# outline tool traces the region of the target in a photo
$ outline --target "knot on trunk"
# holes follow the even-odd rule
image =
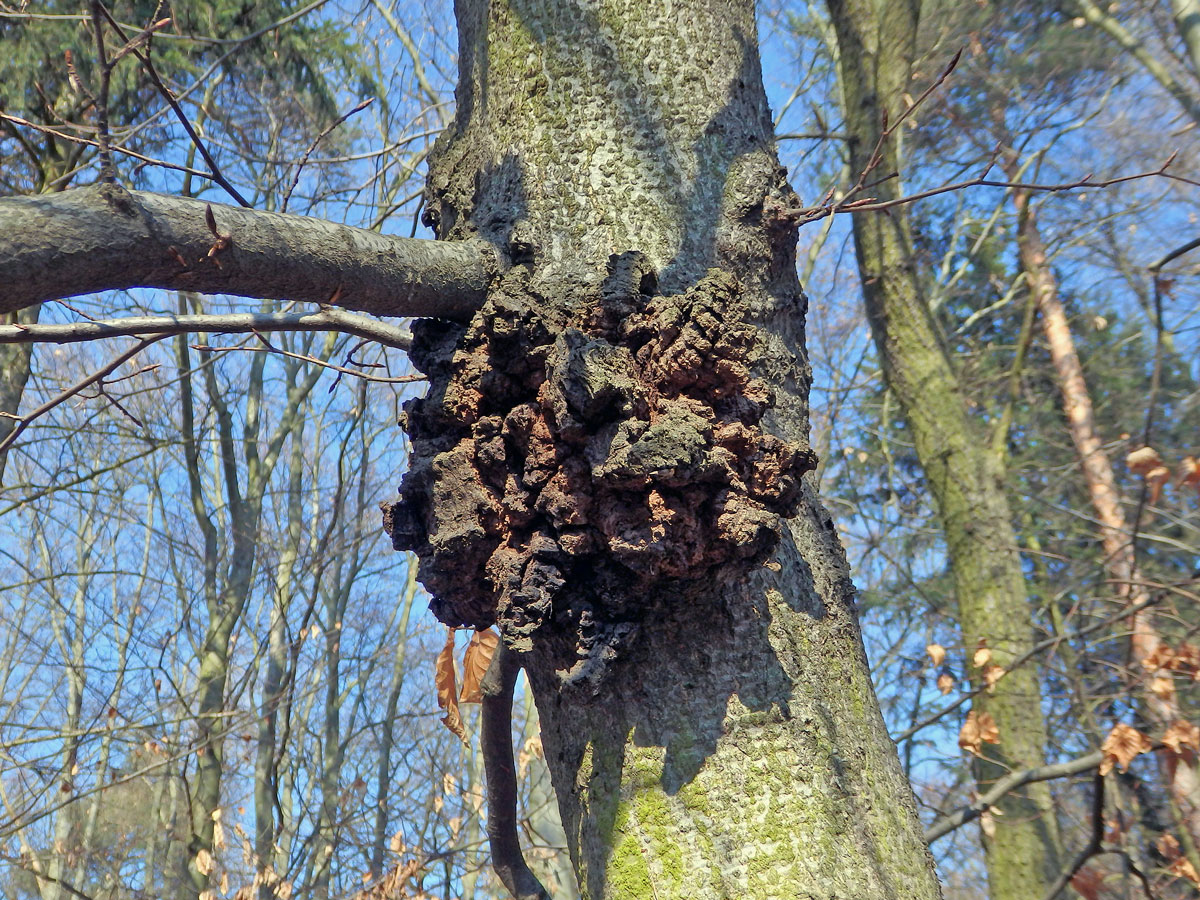
[[[732,275],[714,270],[680,296],[654,295],[654,280],[637,253],[615,256],[603,283],[535,283],[525,271],[511,270],[468,326],[423,320],[414,326],[414,362],[431,380],[427,397],[407,402],[403,422],[412,441],[412,458],[397,502],[384,506],[384,523],[397,549],[416,551],[435,615],[448,625],[482,628],[497,623],[509,647],[550,651],[565,680],[596,680],[621,647],[660,604],[685,597],[695,588],[762,564],[778,544],[781,518],[796,514],[802,475],[816,464],[811,451],[764,432],[760,421],[775,400],[768,384],[753,374],[764,347]]]

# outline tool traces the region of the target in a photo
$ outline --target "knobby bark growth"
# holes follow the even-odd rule
[[[989,663],[1003,668],[1005,675],[974,701],[976,711],[990,713],[999,729],[999,743],[986,745],[974,768],[981,792],[1008,773],[1043,765],[1046,734],[1037,669],[1028,663],[1010,672],[1010,663],[1033,647],[1031,615],[1004,483],[1004,461],[969,410],[965,395],[928,305],[916,265],[907,211],[899,207],[884,211],[854,213],[853,230],[865,305],[887,384],[903,407],[944,530],[964,643],[970,655],[982,641],[992,651]],[[880,6],[867,0],[827,0],[837,38],[851,173],[867,172],[872,194],[886,201],[903,195],[898,177],[884,177],[903,171],[898,135],[885,136],[888,114],[895,123],[910,83],[920,8],[919,0],[900,0]],[[984,837],[991,897],[995,900],[1022,900],[1043,896],[1059,874],[1059,837],[1048,785],[1038,782],[1012,792],[997,804],[994,834]],[[971,679],[983,687],[985,672],[973,665]]]
[[[417,549],[437,614],[451,625],[496,623],[529,675],[541,717],[544,744],[580,885],[588,898],[832,896],[934,898],[939,892],[901,773],[870,686],[844,556],[808,478],[808,368],[803,349],[804,298],[795,277],[795,230],[782,213],[795,202],[774,154],[750,0],[692,0],[667,8],[626,0],[603,3],[461,0],[458,113],[430,161],[426,214],[442,240],[485,240],[507,268],[468,325],[422,325],[414,334],[415,361],[431,378],[430,394],[407,410],[415,462],[386,520],[397,546]]]
[[[870,684],[844,554],[808,475],[808,368],[803,343],[805,300],[795,276],[794,197],[774,153],[751,0],[688,0],[667,6],[626,0],[459,0],[460,78],[456,118],[431,159],[426,211],[444,245],[419,247],[298,217],[269,217],[107,187],[65,194],[63,201],[0,201],[33,237],[9,233],[0,245],[0,281],[15,286],[5,309],[40,299],[30,259],[56,259],[53,294],[150,284],[323,302],[380,313],[438,315],[470,322],[419,325],[413,353],[431,376],[431,396],[409,414],[418,464],[391,519],[394,538],[422,550],[437,612],[451,622],[483,624],[496,618],[530,678],[542,722],[545,749],[581,888],[589,898],[690,897],[937,898],[939,890],[904,778]],[[205,644],[206,715],[217,715],[228,642],[219,634]],[[214,593],[213,622],[226,623],[243,600]],[[234,525],[248,537],[258,509],[248,490]],[[211,828],[195,823],[196,847],[211,845]]]

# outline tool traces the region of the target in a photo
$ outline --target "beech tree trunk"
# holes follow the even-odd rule
[[[587,898],[935,898],[940,893],[914,812],[912,797],[878,710],[862,648],[845,559],[830,520],[806,477],[799,514],[789,521],[774,564],[693,593],[686,604],[636,597],[656,610],[601,677],[585,685],[566,685],[560,658],[534,645],[525,659],[541,718],[545,751],[580,885]],[[807,447],[809,370],[803,346],[804,298],[795,277],[794,229],[778,211],[795,204],[774,153],[771,120],[761,82],[752,0],[695,0],[658,5],[635,0],[459,0],[460,75],[456,118],[430,162],[427,213],[442,239],[483,238],[542,291],[596,283],[615,253],[640,252],[662,295],[691,291],[714,266],[734,278],[750,322],[766,335],[767,349],[756,370],[776,396],[769,429]]]
[[[985,744],[974,768],[981,792],[1008,773],[1043,765],[1046,736],[1037,666],[1033,661],[1009,672],[1012,662],[1033,647],[1031,615],[1006,493],[1004,457],[991,449],[989,436],[968,410],[967,400],[927,303],[916,267],[907,212],[902,206],[882,212],[856,213],[852,224],[866,310],[889,388],[901,403],[943,527],[971,680],[982,687],[986,672],[970,664],[981,641],[992,651],[988,664],[1002,667],[1007,674],[973,701],[975,712],[991,714],[998,728],[999,744]],[[897,122],[910,79],[921,2],[912,0],[878,4],[865,0],[827,0],[837,37],[852,178],[867,170],[878,147],[880,162],[866,176],[872,196],[888,200],[903,195],[899,177],[885,177],[903,170],[897,132],[884,140],[885,114]],[[997,804],[994,833],[984,838],[991,900],[1027,900],[1042,897],[1059,874],[1059,835],[1047,783],[1038,782],[1011,793]]]

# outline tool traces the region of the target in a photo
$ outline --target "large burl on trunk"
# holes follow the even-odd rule
[[[396,546],[416,550],[436,615],[450,625],[497,626],[527,671],[541,717],[544,744],[581,888],[591,898],[934,898],[939,893],[905,782],[870,686],[843,553],[811,482],[807,398],[810,375],[803,347],[804,297],[795,279],[795,230],[778,212],[797,203],[773,151],[771,119],[762,90],[752,0],[459,0],[460,70],[456,119],[431,158],[426,209],[440,239],[488,241],[504,262],[484,306],[468,323],[421,322],[414,329],[414,362],[431,377],[428,395],[405,408],[413,456],[398,499],[384,516]]]
[[[764,353],[764,341],[747,319],[737,279],[716,270],[679,295],[653,295],[654,278],[635,253],[611,259],[609,276],[592,286],[534,283],[525,268],[513,269],[466,330],[427,323],[417,328],[415,362],[432,377],[428,396],[405,406],[413,451],[400,502],[387,508],[387,526],[398,549],[416,550],[437,617],[448,624],[484,628],[497,621],[510,648],[552,659],[564,686],[588,679],[596,688],[608,662],[668,606],[761,566],[780,538],[780,517],[794,515],[800,500],[800,479],[815,463],[810,450],[765,432],[760,424],[775,395],[768,383],[750,371]]]

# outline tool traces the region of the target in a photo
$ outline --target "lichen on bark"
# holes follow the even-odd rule
[[[423,321],[415,327],[414,361],[432,380],[428,396],[407,403],[404,416],[414,449],[399,501],[385,507],[385,526],[397,548],[416,551],[435,615],[448,625],[482,628],[498,623],[506,643],[523,653],[538,648],[552,657],[565,683],[596,682],[643,622],[654,619],[663,603],[682,602],[698,587],[742,576],[765,561],[780,539],[780,518],[796,514],[801,476],[816,464],[812,451],[764,431],[761,421],[774,402],[774,390],[753,371],[768,350],[756,326],[750,324],[739,282],[728,272],[713,270],[681,294],[657,294],[655,275],[639,253],[614,254],[602,279],[545,279],[517,266],[500,282],[481,311],[465,326]]]

